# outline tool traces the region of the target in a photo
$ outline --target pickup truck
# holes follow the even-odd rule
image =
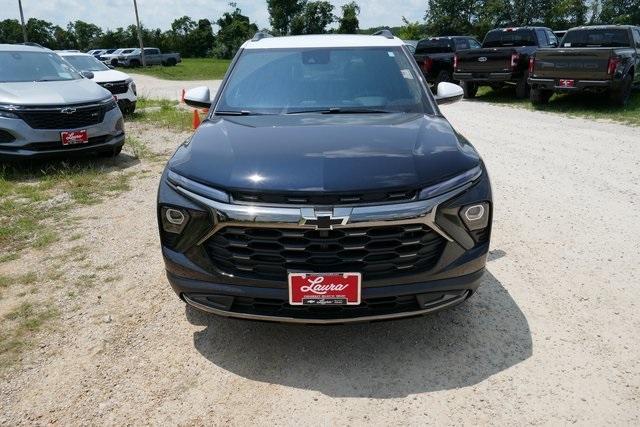
[[[617,106],[626,106],[630,98],[633,84],[640,85],[640,28],[631,26],[591,26],[573,28],[567,32],[558,49],[540,49],[530,61],[529,74],[529,83],[532,87],[530,98],[534,104],[546,104],[554,92],[587,92],[608,94],[610,101]]]
[[[179,53],[167,53],[163,54],[158,48],[144,48],[145,61],[147,65],[157,65],[174,66],[181,61],[181,57]],[[129,53],[118,56],[118,65],[129,67],[138,67],[142,65],[141,50],[138,48]]]
[[[417,45],[414,57],[428,82],[437,86],[440,82],[452,82],[454,69],[453,65],[455,53],[461,50],[472,49],[480,49],[481,45],[477,40],[472,37],[464,36],[444,36],[442,37],[433,37],[420,40]]]
[[[460,81],[463,88],[465,98],[474,98],[480,86],[490,86],[496,90],[506,85],[516,85],[516,98],[526,98],[529,94],[529,86],[527,81],[529,58],[540,48],[558,47],[558,41],[555,35],[548,27],[520,27],[518,28],[502,28],[489,31],[485,37],[481,49],[469,50],[458,52],[454,58],[454,80]]]

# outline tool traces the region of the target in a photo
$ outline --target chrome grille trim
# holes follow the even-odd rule
[[[322,206],[322,210],[329,210],[334,218],[348,217],[348,223],[336,226],[336,228],[349,228],[415,224],[424,224],[449,241],[454,240],[438,226],[435,221],[439,205],[461,193],[473,185],[472,181],[449,192],[430,199],[404,203],[373,206],[335,207],[331,209]],[[309,215],[309,209],[313,210],[313,207],[305,208],[282,206],[277,207],[269,206],[239,205],[219,202],[196,194],[178,185],[168,184],[179,193],[195,202],[208,208],[214,221],[213,227],[197,244],[201,245],[221,229],[227,226],[273,228],[313,228],[304,225],[304,218]]]

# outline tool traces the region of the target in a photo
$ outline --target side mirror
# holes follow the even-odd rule
[[[211,105],[210,92],[209,88],[205,86],[202,86],[187,90],[184,97],[185,103],[190,106],[196,108],[210,108]]]
[[[464,94],[463,88],[458,85],[452,83],[444,82],[440,82],[437,87],[437,92],[435,96],[436,101],[438,105],[453,103],[458,101],[462,99]]]
[[[90,71],[82,71],[81,74],[84,77],[88,79],[93,79],[94,77],[94,73]]]

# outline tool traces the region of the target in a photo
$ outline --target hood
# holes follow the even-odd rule
[[[0,103],[7,104],[32,106],[41,105],[58,105],[88,103],[102,100],[111,96],[111,93],[94,82],[87,79],[81,79],[77,80],[48,82],[26,82],[4,83],[0,84]]]
[[[97,83],[101,83],[123,81],[129,79],[130,77],[129,75],[120,71],[116,70],[107,70],[105,71],[98,71],[94,72],[94,77],[92,80]]]
[[[204,122],[191,139],[179,148],[169,164],[170,169],[181,175],[210,186],[228,190],[291,192],[331,192],[342,193],[388,189],[418,189],[471,169],[479,164],[479,156],[473,147],[456,133],[444,118],[423,115],[389,114],[385,115],[309,115],[226,117]]]

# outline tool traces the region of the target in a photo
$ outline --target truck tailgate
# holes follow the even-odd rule
[[[458,72],[488,73],[493,72],[507,72],[511,71],[511,57],[513,50],[512,48],[484,48],[482,49],[466,50],[458,53]]]
[[[537,78],[560,79],[593,80],[606,80],[610,78],[607,72],[609,59],[614,51],[610,48],[556,48],[554,49],[542,49],[537,52],[535,58],[535,64],[533,76]]]

